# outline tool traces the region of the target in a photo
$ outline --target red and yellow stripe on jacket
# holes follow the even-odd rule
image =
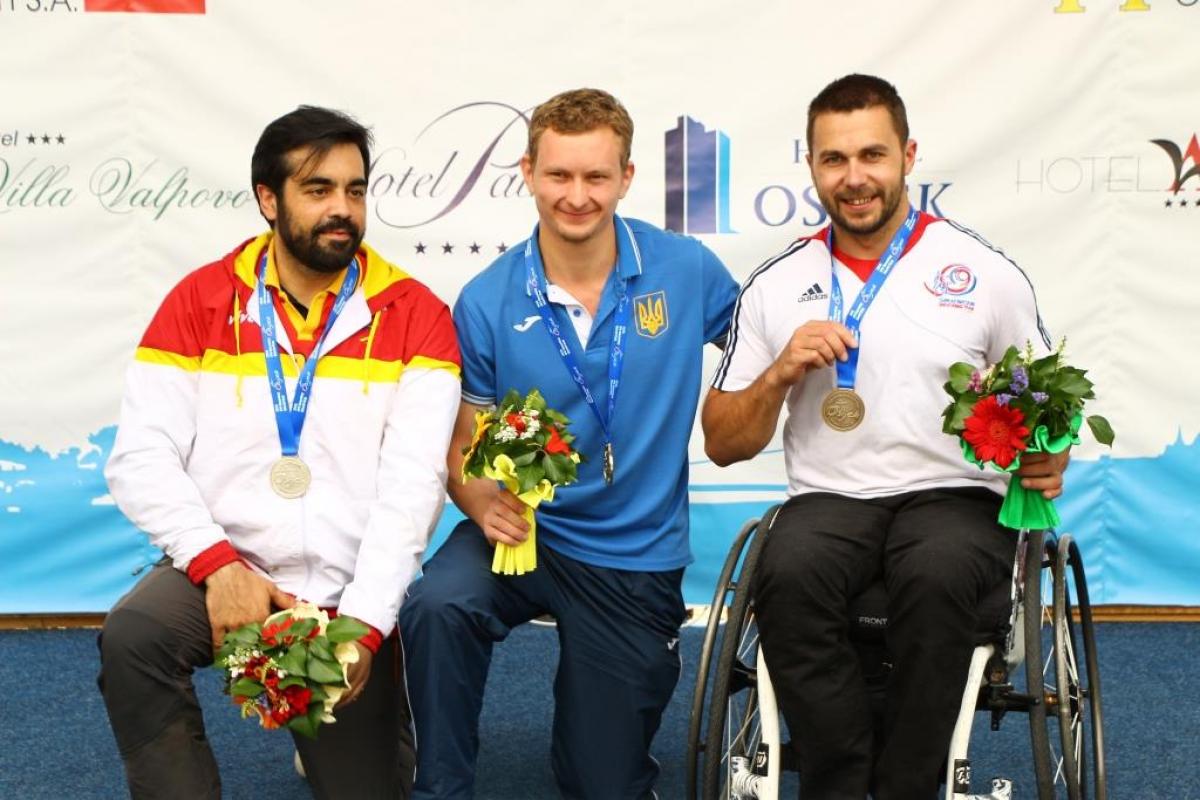
[[[269,470],[281,453],[267,380],[254,286],[259,256],[271,243],[270,233],[245,242],[225,257],[186,276],[167,296],[145,332],[129,371],[117,440],[106,471],[114,498],[125,513],[196,582],[237,558],[269,575],[284,590],[361,619],[384,632],[391,630],[404,588],[413,575],[444,498],[444,457],[458,403],[459,355],[449,310],[430,290],[364,245],[356,256],[362,268],[357,289],[328,334],[317,368],[299,453],[313,472],[313,485],[301,500],[280,499],[269,489]],[[291,397],[295,377],[321,335],[342,276],[332,276],[330,290],[318,294],[303,318],[280,290],[271,258],[266,279],[280,321],[281,361]]]

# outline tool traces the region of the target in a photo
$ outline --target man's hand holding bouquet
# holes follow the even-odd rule
[[[263,622],[248,624],[226,634],[216,656],[215,665],[226,672],[226,691],[240,707],[243,717],[255,716],[264,729],[285,727],[314,739],[319,725],[336,721],[332,712],[350,686],[348,671],[361,657],[355,642],[369,632],[367,626],[351,617],[340,616],[330,619],[328,614],[310,603],[300,602],[293,607],[273,614]]]
[[[471,444],[465,448],[461,479],[464,483],[470,478],[486,478],[498,481],[524,505],[523,516],[529,526],[529,536],[517,547],[497,542],[492,568],[495,573],[519,576],[536,568],[536,529],[534,510],[539,504],[553,499],[556,487],[572,483],[577,479],[577,466],[583,457],[570,446],[574,438],[567,430],[569,419],[549,407],[535,388],[524,398],[511,389],[495,409],[477,412],[475,429]]]
[[[1062,363],[1063,341],[1054,353],[1035,360],[1031,345],[1022,352],[1010,346],[998,363],[981,370],[965,362],[954,363],[949,369],[949,381],[943,386],[953,400],[943,412],[943,431],[959,438],[965,460],[1009,473],[1020,469],[1022,453],[1061,453],[1080,441],[1078,434],[1085,418],[1082,412],[1085,401],[1094,398],[1093,385],[1084,371]],[[998,520],[1008,528],[1049,529],[1061,522],[1052,502],[1038,492],[1025,489],[1017,479],[1011,480]],[[1106,418],[1093,414],[1085,419],[1097,442],[1110,446],[1115,436]]]

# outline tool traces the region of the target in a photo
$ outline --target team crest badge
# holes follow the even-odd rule
[[[667,330],[669,323],[665,291],[659,291],[643,295],[634,298],[634,303],[636,315],[636,330],[638,334],[648,338],[655,338]]]

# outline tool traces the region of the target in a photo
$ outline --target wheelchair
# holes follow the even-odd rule
[[[1040,800],[1057,798],[1106,800],[1106,788],[1100,679],[1093,623],[1082,561],[1072,536],[1040,531],[1020,531],[1011,584],[999,587],[981,605],[981,624],[945,766],[946,800],[996,800],[1011,797],[1012,781],[993,779],[990,794],[971,794],[971,764],[968,751],[975,711],[989,711],[994,731],[1009,710],[1027,713],[1033,754],[1033,775]],[[720,572],[701,649],[688,733],[687,800],[776,800],[783,772],[798,770],[792,744],[784,740],[774,690],[759,648],[751,585],[764,545],[781,506],[774,506],[760,519],[748,521],[737,535]],[[879,730],[889,663],[883,636],[886,625],[886,596],[881,579],[851,603],[850,638],[856,647]],[[1009,680],[1024,664],[1026,692],[1019,692]]]

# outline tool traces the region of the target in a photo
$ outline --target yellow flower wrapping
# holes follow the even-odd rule
[[[546,478],[532,489],[518,494],[519,482],[516,475],[516,466],[509,456],[501,454],[496,457],[492,464],[484,467],[484,476],[503,483],[526,507],[522,515],[529,525],[529,536],[516,547],[497,542],[493,560],[492,571],[497,574],[520,575],[536,569],[536,524],[534,510],[541,502],[554,500],[555,488]]]

